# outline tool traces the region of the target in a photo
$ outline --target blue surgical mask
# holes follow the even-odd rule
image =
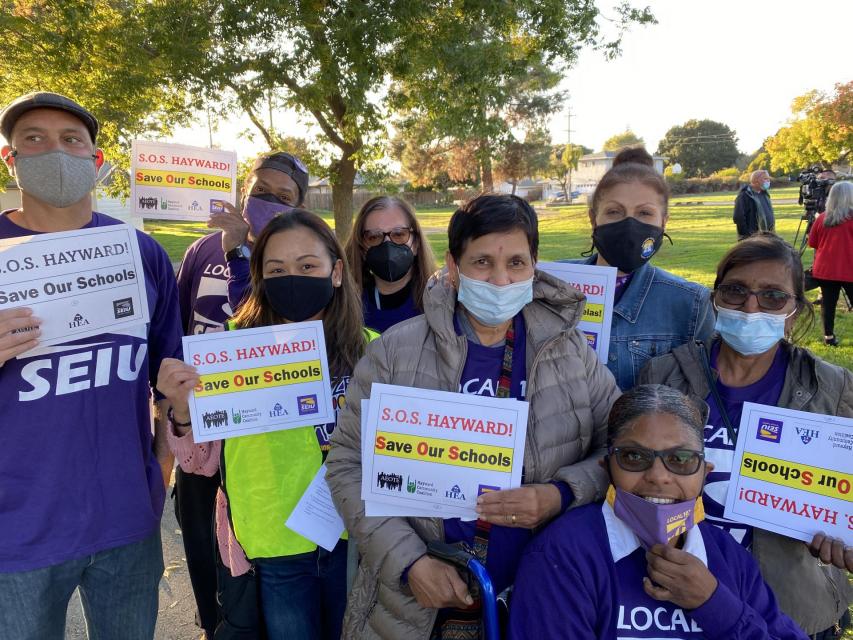
[[[717,315],[715,329],[729,346],[739,353],[746,356],[765,353],[784,337],[785,331],[785,321],[790,315],[773,314],[761,312],[749,313],[717,307]]]
[[[524,306],[532,301],[533,278],[523,281],[501,286],[494,285],[487,282],[469,278],[459,272],[459,283],[458,300],[473,317],[481,323],[487,326],[497,326],[513,318]]]
[[[771,185],[770,181],[764,181],[762,184],[762,189],[766,191],[767,189],[768,191]]]

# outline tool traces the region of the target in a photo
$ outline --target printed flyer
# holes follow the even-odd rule
[[[386,503],[396,515],[422,516],[428,511],[442,517],[474,518],[477,497],[485,492],[520,487],[529,405],[522,401],[373,383],[363,435],[362,498],[368,504]]]
[[[589,344],[595,351],[601,362],[606,364],[608,358],[617,269],[613,267],[557,262],[541,262],[536,264],[536,268],[566,282],[583,293],[587,299],[582,318],[577,327],[585,334]]]
[[[853,419],[798,411],[745,402],[738,435],[725,511],[726,518],[808,542],[819,532],[844,540],[846,545],[853,545],[853,467]]]
[[[333,422],[335,418],[322,321],[304,322],[183,337],[184,361],[196,367],[200,375],[200,383],[190,395],[190,408],[194,440],[200,442]]]
[[[134,213],[148,219],[206,221],[211,214],[224,211],[224,202],[234,203],[236,199],[236,185],[237,157],[235,152],[166,143],[134,140],[132,144],[131,173],[131,206]]]
[[[23,307],[31,307],[34,315],[42,320],[39,347],[124,329],[134,325],[143,325],[150,320],[142,261],[135,229],[125,224],[108,226],[4,239],[0,239],[0,310]]]

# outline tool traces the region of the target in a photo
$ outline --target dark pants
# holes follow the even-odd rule
[[[820,285],[822,297],[822,319],[825,336],[833,336],[836,307],[841,289],[843,288],[849,300],[853,301],[853,283],[836,281],[820,280]]]
[[[178,466],[175,478],[175,516],[181,528],[188,570],[197,607],[197,623],[205,632],[208,639],[212,638],[221,614],[218,610],[216,588],[217,581],[214,521],[215,498],[220,482],[220,474],[210,477],[186,473]]]
[[[256,566],[258,571],[263,617],[270,640],[285,640],[298,638],[302,640],[338,640],[341,635],[343,618],[347,597],[346,581],[347,559],[347,541],[339,540],[333,552],[318,548],[315,552],[271,559],[256,559]]]

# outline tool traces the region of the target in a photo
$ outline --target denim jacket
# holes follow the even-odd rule
[[[666,354],[679,345],[696,340],[709,341],[713,333],[715,321],[708,289],[701,285],[687,281],[647,262],[634,272],[633,276],[619,301],[615,306],[611,329],[609,356],[607,366],[614,375],[620,388],[624,391],[633,387],[642,368],[650,358]],[[563,260],[569,262],[584,264],[596,264],[596,254],[585,260]]]

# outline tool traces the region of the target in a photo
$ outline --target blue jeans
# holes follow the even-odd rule
[[[164,569],[160,533],[159,528],[155,533],[141,541],[32,571],[0,574],[0,636],[17,640],[63,640],[65,635],[66,613],[71,595],[79,586],[89,640],[151,640],[154,634],[159,602],[159,582]]]
[[[255,560],[260,582],[262,612],[270,640],[338,640],[341,634],[343,617],[347,599],[346,582],[347,558],[347,541],[339,540],[333,552],[318,548],[315,552],[279,558]]]

